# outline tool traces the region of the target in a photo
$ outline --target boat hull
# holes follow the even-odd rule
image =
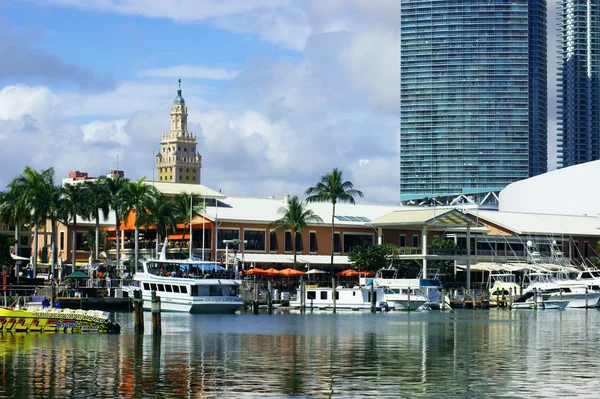
[[[237,297],[216,297],[212,298],[208,297],[192,298],[177,298],[161,297],[161,302],[160,306],[162,312],[179,312],[197,314],[233,314],[243,306],[243,302],[241,298]],[[151,310],[151,300],[150,295],[143,295],[144,300],[143,305],[144,310]]]
[[[0,332],[31,332],[54,333],[119,333],[121,328],[117,322],[108,318],[105,312],[62,309],[26,310],[8,308],[0,309]]]

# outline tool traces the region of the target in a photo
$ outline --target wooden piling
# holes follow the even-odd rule
[[[372,283],[370,287],[371,313],[375,313],[376,311],[376,299],[374,289],[374,284]]]
[[[135,333],[140,334],[144,334],[144,326],[143,303],[142,294],[141,290],[135,290],[133,294],[134,294],[133,304],[134,306],[134,327]]]
[[[152,325],[153,335],[161,335],[161,312],[160,297],[156,296],[156,291],[151,291],[151,303],[152,321]]]
[[[587,310],[588,307],[588,288],[586,285],[585,292],[585,306]]]
[[[445,300],[446,296],[446,291],[444,287],[442,290],[442,301],[441,306],[442,310],[446,310],[446,304]]]
[[[411,291],[410,287],[408,287],[408,291],[407,306],[407,311],[410,312],[411,306]]]
[[[305,282],[302,278],[302,280],[300,283],[299,296],[300,294],[300,308],[302,314],[306,311],[306,293]]]
[[[516,291],[516,288],[512,287],[510,287],[509,296],[508,309],[510,309],[512,308],[513,298],[513,290]],[[515,293],[516,295],[516,292]]]
[[[253,314],[257,315],[259,312],[259,286],[258,282],[255,281],[254,286],[254,293],[253,310]]]
[[[268,314],[273,314],[273,307],[272,288],[272,282],[270,279],[268,282],[267,298],[267,302]]]
[[[497,289],[496,292],[496,307],[499,308],[500,308],[499,290],[500,289]]]

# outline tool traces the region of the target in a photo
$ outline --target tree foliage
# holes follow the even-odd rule
[[[394,244],[383,244],[381,245],[372,245],[362,246],[355,249],[348,253],[348,259],[359,268],[362,270],[376,271],[379,269],[389,267],[391,262],[392,257],[397,248]]]

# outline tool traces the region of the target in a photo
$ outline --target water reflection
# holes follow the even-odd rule
[[[163,315],[163,336],[152,337],[148,318],[146,336],[133,335],[133,314],[117,314],[125,330],[119,336],[83,335],[0,335],[0,397],[123,397],[148,398],[171,397],[381,397],[505,397],[594,396],[600,385],[595,377],[599,370],[598,347],[600,311],[574,309],[565,311],[470,311],[372,314],[368,313],[324,314],[235,315],[215,316]]]

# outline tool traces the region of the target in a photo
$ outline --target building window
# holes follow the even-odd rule
[[[299,252],[303,251],[303,245],[302,234],[301,232],[297,232],[295,236],[295,248],[297,252]]]
[[[182,172],[182,169],[184,168],[180,167],[179,170],[179,172]]]
[[[287,252],[291,252],[292,250],[292,236],[290,231],[286,231],[284,234],[284,251]]]
[[[59,244],[60,251],[64,251],[65,236],[65,232],[64,231],[60,231],[60,235]]]
[[[589,257],[589,245],[588,241],[584,241],[584,257],[587,258]]]
[[[160,176],[160,180],[162,180],[162,176]]]
[[[400,234],[399,239],[399,246],[402,247],[406,247],[406,235],[404,234]]]
[[[334,253],[339,253],[341,248],[341,242],[340,233],[334,233]]]
[[[226,244],[222,242],[224,241],[222,240],[230,240],[239,239],[240,233],[238,229],[220,229],[218,230],[217,247],[219,249],[226,249]],[[232,247],[230,244],[229,246],[230,250]]]
[[[187,148],[185,146],[184,148],[184,152],[187,152]]]
[[[192,168],[192,173],[195,173],[195,168]]]
[[[266,249],[265,240],[266,232],[263,230],[248,230],[244,229],[244,240],[247,241],[244,245],[246,250],[263,251]]]
[[[412,247],[419,247],[419,236],[413,234],[412,237]]]
[[[354,234],[344,233],[344,253],[347,253],[357,248],[365,246],[373,246],[373,234]]]
[[[186,176],[186,180],[189,180],[189,176],[187,174]]]
[[[186,172],[189,172],[189,168],[186,168]]]
[[[192,181],[193,179],[195,182],[196,179],[194,174],[192,177]]]
[[[578,244],[579,245],[578,241],[574,240],[573,243],[573,257],[576,258],[580,258],[581,256],[581,254],[579,248]]]
[[[182,176],[180,174],[179,178],[180,182],[182,180]]]
[[[277,235],[276,233],[271,231],[270,234],[269,239],[270,243],[269,244],[269,248],[270,252],[277,252],[278,250],[278,246]]]
[[[316,232],[310,232],[309,236],[310,240],[309,249],[311,253],[313,253],[317,252],[318,249],[317,244],[317,237]]]

